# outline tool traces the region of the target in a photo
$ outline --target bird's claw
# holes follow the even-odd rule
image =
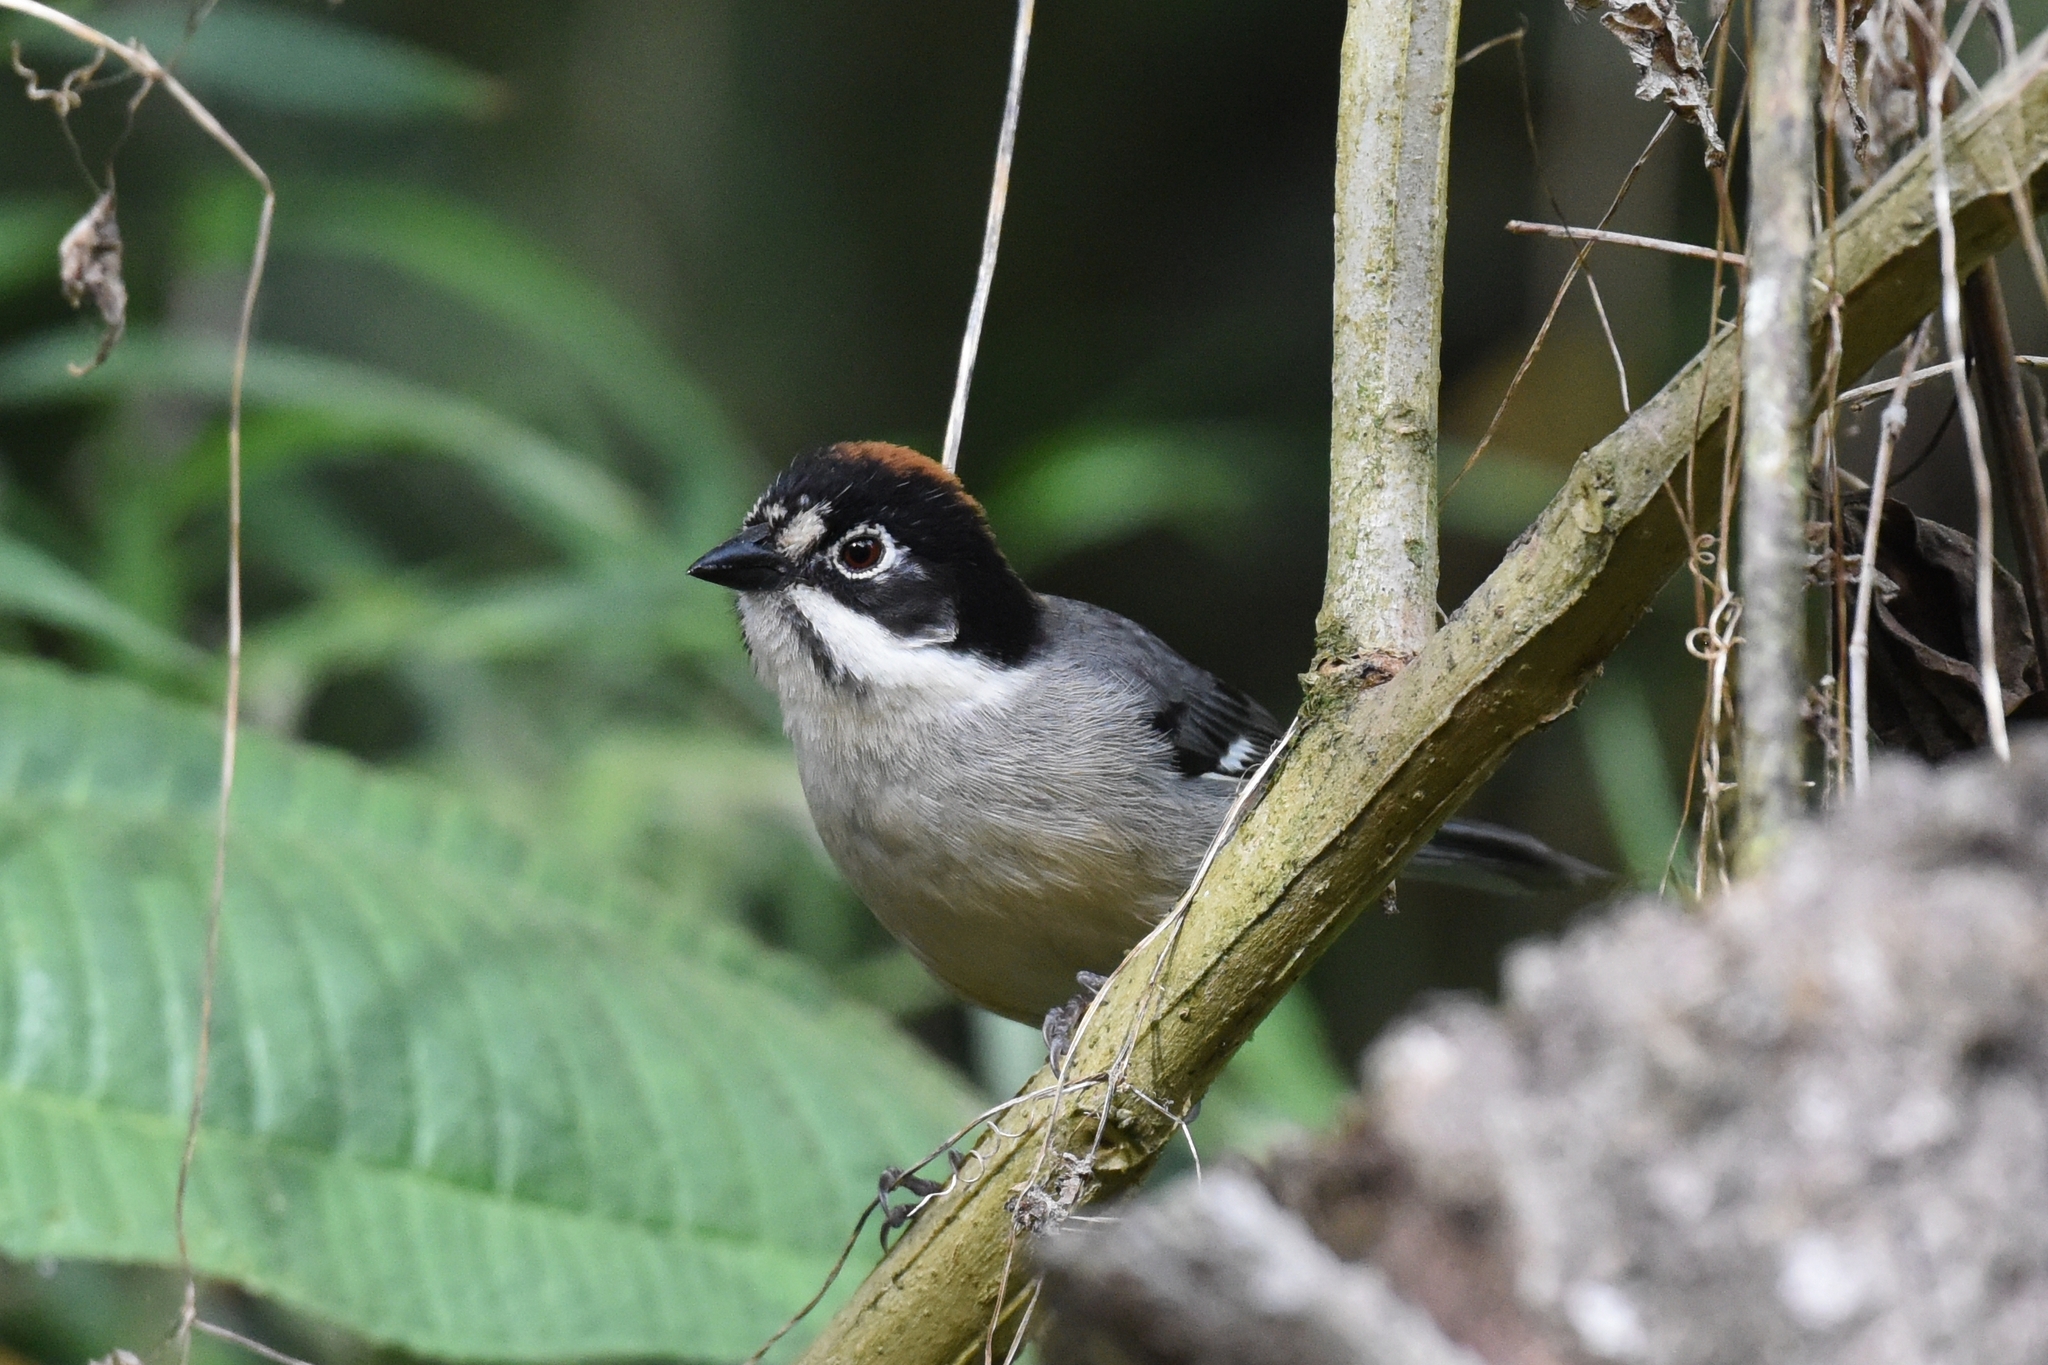
[[[902,1228],[926,1198],[944,1191],[945,1185],[893,1166],[883,1170],[878,1180],[878,1201],[882,1217],[879,1234],[882,1245],[886,1251],[889,1232]],[[890,1202],[890,1195],[900,1188],[917,1197],[910,1202],[898,1204]]]
[[[1075,977],[1081,989],[1069,1000],[1047,1012],[1041,1029],[1047,1046],[1050,1065],[1056,1073],[1062,1072],[1067,1055],[1071,1049],[1074,1032],[1087,1009],[1107,982],[1107,976],[1088,971],[1079,971]]]

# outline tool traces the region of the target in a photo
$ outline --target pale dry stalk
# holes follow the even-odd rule
[[[1747,260],[1742,254],[1686,243],[1622,232],[1510,219],[1505,226],[1508,232],[1523,235],[1537,235],[1569,240],[1597,242],[1641,249],[1746,268]]]
[[[1975,619],[1979,683],[1989,741],[2000,760],[2010,760],[2002,687],[1997,666],[1994,615],[1993,515],[1990,472],[1979,415],[1967,375],[1951,186],[1943,138],[1944,100],[1953,62],[1950,47],[1937,44],[1935,68],[1928,81],[1926,103],[1932,159],[1931,193],[1939,241],[1941,284],[1941,315],[1958,412],[1968,449],[1976,507]]]
[[[1884,501],[1888,490],[1893,454],[1907,419],[1907,395],[1923,372],[1915,369],[1928,340],[1931,322],[1924,322],[1908,344],[1898,377],[1890,382],[1891,397],[1881,416],[1879,441],[1869,492],[1869,503],[1860,556],[1852,629],[1847,651],[1850,710],[1851,776],[1855,791],[1867,788],[1869,761],[1868,680],[1869,629],[1874,599],[1877,554]]]
[[[1020,0],[1014,29],[1009,77],[974,292],[964,333],[942,452],[943,467],[949,471],[957,469],[968,397],[989,301],[1004,219],[1034,13],[1034,0]]]

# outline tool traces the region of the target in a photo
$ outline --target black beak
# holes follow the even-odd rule
[[[777,587],[787,580],[794,566],[780,554],[760,543],[769,530],[764,526],[748,529],[702,556],[687,570],[691,575],[708,582],[739,591],[755,591]]]

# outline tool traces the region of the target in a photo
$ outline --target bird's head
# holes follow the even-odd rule
[[[688,571],[700,579],[738,591],[749,640],[759,655],[761,636],[772,622],[788,629],[826,674],[863,681],[901,650],[938,648],[998,666],[1015,665],[1028,652],[1038,626],[1039,602],[1003,559],[981,508],[950,472],[924,455],[899,445],[862,442],[837,444],[797,457],[755,504],[737,535],[701,557]]]

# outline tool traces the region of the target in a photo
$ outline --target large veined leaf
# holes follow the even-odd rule
[[[723,658],[733,657],[739,648],[729,603],[711,596],[684,574],[680,555],[610,566],[590,572],[543,574],[462,591],[438,590],[394,575],[341,589],[309,608],[252,633],[249,644],[252,678],[259,689],[295,679],[316,679],[338,669],[375,667],[402,658],[455,661],[532,657],[615,640],[646,649],[666,649]]]
[[[718,1359],[743,1354],[814,1289],[881,1168],[932,1147],[970,1107],[961,1086],[875,1015],[834,997],[809,970],[531,847],[435,789],[251,734],[245,741],[231,848],[212,1081],[189,1213],[198,1268],[422,1355],[503,1360],[631,1355]],[[0,1253],[167,1264],[172,1260],[171,1194],[192,1063],[216,762],[211,720],[118,683],[85,681],[38,664],[0,663]]]
[[[594,556],[643,544],[649,530],[636,495],[600,468],[546,436],[466,399],[349,362],[280,346],[257,345],[249,358],[245,396],[252,407],[279,411],[285,419],[250,428],[246,454],[251,478],[312,451],[348,446],[418,448],[461,462],[523,510],[539,528]],[[65,363],[78,357],[82,334],[61,328],[0,351],[0,404],[83,402],[117,393],[172,394],[223,403],[232,360],[228,346],[131,329],[111,361],[82,378],[71,377]],[[225,463],[216,459],[197,470],[184,496],[192,504],[219,494]]]
[[[756,471],[744,441],[706,384],[684,367],[648,325],[597,287],[562,266],[556,256],[486,212],[429,191],[371,182],[298,185],[279,211],[278,252],[306,252],[377,263],[441,290],[527,340],[579,379],[678,474],[684,540],[724,533],[755,494]],[[230,181],[222,198],[220,238],[226,260],[243,255],[252,206],[244,185]]]

